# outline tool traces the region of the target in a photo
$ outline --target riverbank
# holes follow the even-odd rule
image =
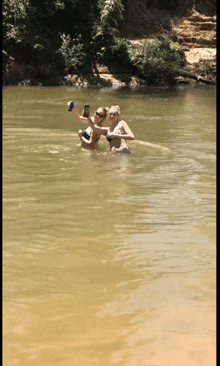
[[[180,75],[176,77],[176,83],[179,84],[183,83],[186,84],[198,82],[204,82],[200,79],[210,81],[210,84],[216,82],[216,48],[200,48],[194,47],[189,50],[185,51],[186,64],[183,70],[187,73],[194,75],[194,78],[190,77],[189,75],[184,77]],[[106,66],[98,65],[97,66],[98,73],[94,73],[93,75],[80,75],[74,74],[66,76],[63,81],[66,85],[86,86],[93,85],[100,85],[114,87],[124,86],[128,85],[131,87],[136,87],[144,85],[147,85],[145,80],[139,78],[139,77],[126,74],[111,74]]]
[[[142,43],[149,39],[155,39],[160,34],[162,34],[181,47],[184,51],[186,63],[181,73],[176,78],[176,83],[182,83],[186,84],[198,82],[204,82],[212,84],[216,84],[216,63],[216,15],[212,16],[202,14],[193,8],[186,16],[179,18],[173,18],[170,14],[154,9],[146,11],[142,8],[139,14],[132,14],[132,18],[130,22],[126,27],[125,33],[129,42],[134,45]],[[131,86],[146,85],[145,81],[133,76],[131,77],[124,75],[111,75],[106,68],[98,67],[99,75],[103,82],[108,82],[113,85],[128,83]],[[136,18],[142,18],[141,31],[136,29],[134,26]],[[71,75],[67,77],[67,82],[78,81],[78,79]],[[185,73],[185,76],[180,75]]]
[[[185,16],[180,18],[173,18],[170,14],[154,9],[143,12],[143,8],[139,14],[136,11],[132,16],[130,22],[127,23],[124,35],[131,44],[140,44],[149,39],[155,39],[159,34],[163,34],[175,43],[180,45],[184,51],[186,63],[181,74],[176,77],[176,84],[182,83],[186,84],[200,82],[204,82],[212,84],[216,84],[216,15],[210,16],[201,13],[193,9]],[[137,87],[143,85],[147,85],[145,81],[136,76],[132,76],[125,74],[111,74],[107,68],[97,64],[97,71],[99,72],[89,76],[81,75],[67,75],[64,82],[68,85],[101,85],[115,87],[126,85],[133,87]],[[135,25],[137,19],[142,19],[141,26],[138,31]],[[181,75],[185,72],[185,76]]]
[[[137,17],[126,23],[123,35],[132,46],[151,40],[156,39],[159,34],[166,36],[175,45],[183,49],[185,56],[185,65],[175,79],[176,84],[186,84],[200,82],[205,82],[208,84],[216,84],[216,16],[206,16],[193,9],[189,12],[187,16],[179,18],[174,18],[166,13],[153,9],[143,14],[136,14]],[[68,74],[64,76],[51,77],[46,80],[28,78],[19,82],[19,85],[30,85],[57,86],[61,85],[76,86],[96,86],[113,87],[128,86],[136,88],[143,85],[147,85],[146,81],[137,76],[129,74],[125,72],[113,73],[105,66],[97,64],[91,74]],[[136,18],[141,19],[143,20],[142,25],[138,33],[134,25]]]
[[[141,79],[137,76],[133,76],[128,74],[114,74],[110,73],[107,67],[102,65],[97,65],[97,71],[92,74],[69,74],[65,76],[57,77],[53,77],[45,81],[38,79],[31,79],[24,80],[18,84],[20,85],[29,86],[59,86],[63,85],[72,86],[80,86],[84,87],[93,86],[98,86],[118,88],[119,87],[128,86],[132,88],[136,88],[142,86],[146,86],[147,84],[145,80]],[[216,48],[200,48],[194,47],[185,51],[186,65],[182,70],[189,74],[185,76],[180,75],[176,77],[176,84],[202,83],[204,79],[211,84],[216,84]]]

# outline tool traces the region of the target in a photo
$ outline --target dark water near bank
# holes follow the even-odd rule
[[[3,329],[3,366],[43,366],[211,366],[215,365],[215,260],[216,148],[216,96],[214,87],[187,87],[133,90],[85,89],[62,87],[8,87],[3,90]],[[92,111],[101,106],[120,105],[122,117],[129,125],[136,139],[128,143],[132,155],[112,155],[104,138],[96,152],[81,150],[77,131],[84,126],[73,119],[73,115],[66,110],[68,100],[75,100],[77,110],[81,112],[85,103],[89,103]]]

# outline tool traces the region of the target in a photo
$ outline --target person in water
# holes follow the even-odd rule
[[[125,153],[129,154],[130,150],[127,144],[127,140],[134,140],[134,136],[132,132],[127,123],[123,120],[119,120],[120,113],[120,109],[118,105],[116,106],[111,106],[108,112],[109,127],[105,127],[99,126],[88,117],[88,122],[94,133],[105,135],[108,142],[110,146],[110,151],[117,153]]]
[[[98,143],[100,139],[101,135],[100,131],[96,130],[93,130],[90,125],[88,127],[82,130],[77,131],[81,141],[81,147],[82,147],[89,150],[96,150],[98,146]],[[103,127],[104,120],[105,120],[107,116],[108,108],[104,108],[100,107],[95,111],[94,117],[89,117],[92,123],[101,128]],[[85,105],[84,107],[83,116],[80,116],[76,110],[74,108],[74,103],[73,105],[73,109],[69,109],[73,114],[75,118],[78,122],[82,122],[88,124],[89,109],[89,105]]]

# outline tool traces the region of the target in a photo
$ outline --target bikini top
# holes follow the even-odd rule
[[[90,139],[91,135],[91,134],[86,131],[86,129],[84,129],[82,135],[82,136],[88,140]],[[99,135],[97,139],[94,141],[97,142],[100,138],[102,136]]]
[[[119,125],[119,127],[117,124],[113,131],[114,133],[122,135],[124,134],[123,127]],[[111,136],[109,136],[108,135],[108,133],[107,133],[108,138],[109,137]],[[119,124],[121,122],[120,120]]]

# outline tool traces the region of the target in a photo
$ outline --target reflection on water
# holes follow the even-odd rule
[[[61,88],[10,87],[3,90],[3,303],[4,307],[3,354],[4,365],[85,366],[115,365],[126,366],[201,366],[215,366],[215,123],[215,89],[206,87],[141,90],[137,91]],[[104,137],[97,152],[81,150],[77,133],[81,126],[67,110],[67,102],[72,99],[76,101],[77,110],[81,111],[84,104],[89,101],[92,109],[117,103],[121,106],[122,116],[128,123],[135,135],[135,140],[130,142],[131,155],[111,155]]]

